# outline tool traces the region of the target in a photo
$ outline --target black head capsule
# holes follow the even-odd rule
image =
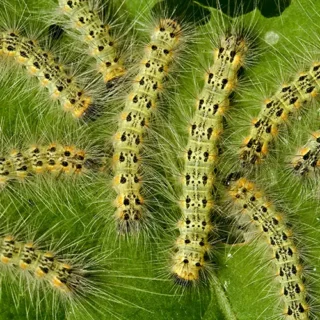
[[[49,30],[48,31],[49,37],[53,39],[54,40],[59,40],[62,36],[64,31],[62,27],[56,24],[53,24],[49,26]]]
[[[223,184],[226,186],[230,186],[230,185],[232,181],[236,181],[240,179],[242,175],[240,172],[232,172],[234,173],[230,173],[223,181]]]

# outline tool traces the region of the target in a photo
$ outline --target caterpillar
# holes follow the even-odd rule
[[[38,250],[33,242],[25,242],[18,241],[13,235],[5,235],[0,239],[1,245],[1,253],[0,260],[3,266],[17,267],[21,270],[25,270],[37,279],[45,281],[57,290],[66,293],[71,293],[75,291],[82,281],[81,279],[84,274],[84,270],[78,270],[69,263],[63,262],[58,258],[57,258],[53,252]]]
[[[320,68],[320,62],[314,62],[309,70],[300,72],[294,79],[292,82],[283,84],[281,88],[270,98],[266,99],[257,118],[253,120],[253,125],[249,136],[245,138],[239,152],[240,159],[243,166],[247,166],[260,164],[267,156],[270,143],[274,141],[278,133],[279,128],[286,123],[290,115],[298,112],[298,110],[310,103],[317,95],[319,90]]]
[[[61,12],[67,18],[63,21],[66,23],[67,28],[71,33],[75,32],[78,40],[80,34],[80,40],[88,49],[88,54],[95,59],[98,72],[101,73],[104,82],[107,83],[124,75],[126,70],[118,48],[116,39],[111,34],[112,30],[112,26],[103,22],[99,15],[98,7],[98,2],[85,1],[81,0],[59,0],[59,8]]]
[[[74,117],[78,119],[86,116],[90,116],[90,112],[96,108],[95,102],[92,96],[84,87],[80,85],[80,81],[67,70],[66,66],[59,63],[59,59],[40,47],[37,41],[27,37],[21,36],[17,30],[6,30],[1,32],[0,37],[0,56],[11,59],[20,65],[22,65],[30,75],[38,79],[41,86],[47,89],[51,98],[59,101],[65,111],[70,112]]]
[[[113,187],[118,194],[114,202],[117,209],[115,214],[120,233],[136,232],[140,229],[142,221],[146,219],[146,210],[144,207],[144,200],[140,190],[142,185],[141,168],[141,153],[143,146],[143,141],[153,113],[157,106],[157,101],[163,87],[163,81],[168,76],[169,66],[174,61],[180,42],[181,44],[182,31],[181,27],[176,20],[164,18],[160,19],[151,36],[151,41],[145,48],[145,54],[140,63],[140,67],[131,90],[126,100],[124,109],[120,116],[117,131],[113,139],[113,146],[114,150],[113,161],[114,178],[113,179]]]
[[[205,257],[208,253],[210,246],[208,239],[210,232],[213,228],[210,219],[214,204],[212,192],[214,183],[214,171],[218,154],[218,141],[223,129],[223,116],[229,104],[229,96],[236,86],[238,70],[243,66],[248,46],[246,39],[238,34],[235,33],[222,37],[219,46],[214,51],[214,62],[206,75],[205,84],[196,103],[196,110],[189,131],[189,138],[184,157],[185,161],[183,175],[183,189],[180,204],[182,215],[178,224],[180,234],[176,242],[176,252],[173,257],[172,273],[179,282],[186,283],[199,280],[199,275],[205,264]]]
[[[253,227],[256,231],[259,237],[265,239],[268,245],[271,255],[270,263],[274,269],[274,277],[278,282],[281,288],[280,294],[282,303],[284,310],[281,316],[285,319],[309,319],[309,306],[307,302],[307,294],[303,279],[303,267],[298,249],[294,241],[294,236],[289,223],[286,222],[284,215],[278,212],[273,204],[254,183],[246,178],[234,173],[229,175],[225,182],[228,187],[228,193],[232,201],[234,206],[239,212],[239,219],[245,219],[249,227]]]
[[[17,180],[22,181],[32,175],[42,174],[47,172],[57,176],[61,174],[69,175],[71,176],[85,174],[93,170],[97,170],[102,167],[102,162],[86,153],[85,150],[78,149],[74,146],[61,145],[59,144],[53,143],[47,146],[37,145],[31,146],[25,150],[13,149],[6,155],[0,157],[0,184],[4,185],[11,181]]]
[[[18,313],[26,319],[59,319],[65,317],[72,319],[120,319],[124,313],[122,309],[126,306],[128,313],[133,312],[138,308],[147,310],[139,306],[139,302],[128,301],[124,293],[139,290],[139,285],[134,281],[131,286],[127,280],[136,278],[133,274],[129,274],[123,267],[124,260],[132,261],[128,258],[124,259],[119,258],[119,249],[106,235],[101,233],[103,224],[97,224],[90,214],[80,217],[81,211],[77,211],[78,215],[74,217],[74,212],[80,203],[73,198],[71,202],[67,193],[64,198],[51,198],[55,190],[35,190],[29,198],[21,198],[13,203],[7,193],[1,193],[0,216],[1,225],[0,232],[0,276],[1,304],[8,303],[8,314],[14,315]],[[83,203],[80,210],[86,210],[88,203]],[[107,240],[105,244],[102,240]]]
[[[66,312],[70,314],[83,315],[92,318],[92,308],[99,299],[104,302],[100,305],[101,314],[108,312],[113,314],[112,310],[108,310],[108,300],[114,298],[112,292],[103,289],[108,271],[102,259],[95,248],[84,249],[84,244],[89,241],[88,230],[85,239],[77,236],[77,240],[70,241],[70,233],[61,235],[58,241],[52,239],[52,235],[56,231],[57,227],[61,229],[63,222],[59,221],[58,225],[51,224],[50,228],[46,227],[46,231],[42,232],[42,227],[38,219],[37,230],[41,226],[41,231],[30,230],[35,220],[29,218],[25,219],[19,218],[14,220],[12,214],[12,205],[1,211],[2,219],[4,214],[10,215],[10,219],[2,222],[0,241],[0,255],[1,285],[3,289],[6,285],[10,288],[9,292],[13,297],[18,294],[18,299],[29,298],[36,313],[36,318],[43,319],[46,312],[50,311],[53,320],[58,318],[58,313]],[[37,213],[29,206],[29,213]],[[43,240],[49,237],[51,238],[49,243]],[[108,256],[109,252],[104,252],[104,256]],[[32,310],[30,317],[34,319]],[[16,307],[20,306],[16,300]],[[27,319],[30,311],[27,310]],[[54,222],[51,217],[50,222]]]
[[[295,156],[291,159],[290,163],[291,167],[295,173],[301,177],[306,177],[310,176],[315,175],[320,164],[319,158],[320,154],[320,131],[315,131],[317,132],[312,133],[310,138],[308,140],[305,145],[298,150]]]

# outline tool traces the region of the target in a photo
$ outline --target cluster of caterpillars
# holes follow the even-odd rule
[[[87,75],[78,75],[73,68],[60,62],[60,58],[55,55],[37,40],[26,35],[27,31],[4,26],[0,33],[0,57],[3,63],[14,66],[22,66],[23,71],[39,81],[40,86],[46,88],[50,98],[59,102],[65,111],[70,112],[75,119],[84,119],[97,105],[96,97],[87,89],[89,85],[83,82]],[[35,280],[33,287],[38,290],[38,284],[47,284],[54,288],[54,292],[59,292],[63,301],[83,295],[87,298],[91,293],[88,285],[93,279],[86,281],[91,272],[87,269],[89,261],[79,259],[75,256],[70,259],[63,259],[62,255],[39,249],[35,242],[23,242],[14,235],[4,233],[0,240],[0,266],[13,273],[18,269],[20,275]],[[39,176],[45,173],[55,177],[62,175],[67,176],[82,176],[90,172],[102,170],[105,163],[102,155],[92,154],[87,150],[78,147],[74,145],[66,145],[58,143],[44,144],[40,143],[26,146],[22,148],[11,149],[0,156],[0,185],[4,186],[13,181],[24,181],[31,176]],[[116,43],[109,33],[110,27],[100,20],[98,12],[90,10],[93,3],[89,1],[60,1],[59,7],[69,20],[68,31],[74,28],[76,32],[80,32],[83,42],[89,46],[89,54],[96,58],[98,71],[102,74],[105,83],[124,75],[125,69],[119,56]],[[100,291],[94,287],[95,292]],[[82,257],[89,256],[85,253]],[[75,308],[75,304],[70,307]]]
[[[195,111],[190,123],[187,145],[185,149],[179,203],[181,215],[178,225],[179,234],[174,246],[171,267],[171,273],[178,283],[185,285],[197,283],[206,267],[206,259],[211,249],[210,234],[213,229],[212,214],[215,204],[213,192],[218,155],[218,143],[223,130],[223,118],[229,106],[229,99],[237,84],[239,69],[244,66],[249,45],[246,38],[238,32],[231,32],[221,37],[219,46],[214,51],[214,63],[206,73],[204,86],[195,103]],[[145,139],[171,66],[181,43],[183,26],[171,18],[160,18],[150,37],[129,94],[126,98],[124,108],[119,117],[117,130],[113,138],[113,187],[117,194],[114,204],[116,208],[115,215],[119,233],[134,233],[140,230],[148,215],[143,194],[142,163]],[[309,320],[309,307],[306,301],[307,294],[304,288],[302,273],[303,269],[291,230],[274,207],[253,183],[243,177],[228,181],[230,195],[236,207],[268,242],[277,279],[281,287],[281,298],[285,306],[284,316],[296,320]],[[0,32],[0,55],[11,58],[39,80],[40,84],[48,90],[50,97],[56,100],[77,119],[84,117],[94,104],[94,100],[75,77],[52,54],[41,48],[36,41],[21,35],[14,30]],[[250,134],[239,149],[240,159],[244,168],[261,163],[268,153],[269,145],[276,137],[280,126],[286,122],[289,116],[306,104],[312,101],[318,92],[320,75],[320,64],[315,62],[308,71],[300,73],[291,83],[285,84],[271,98],[266,100],[258,117],[254,122]],[[126,70],[115,40],[110,32],[110,26],[104,23],[99,16],[98,8],[85,0],[59,0],[59,9],[67,23],[67,31],[78,35],[92,57],[96,60],[97,70],[101,75],[105,84],[125,75]],[[55,174],[81,174],[101,166],[101,162],[76,147],[53,144],[48,146],[34,145],[24,150],[12,150],[0,159],[0,184],[14,180],[23,180],[31,175],[47,172]],[[42,280],[66,294],[80,291],[85,277],[85,271],[61,260],[52,253],[40,250],[31,242],[22,242],[9,234],[0,238],[0,260],[2,265],[11,266]],[[319,165],[320,144],[317,132],[292,162],[294,170],[305,176]]]

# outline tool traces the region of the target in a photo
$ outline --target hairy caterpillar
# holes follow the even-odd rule
[[[11,58],[18,64],[23,66],[30,75],[37,78],[40,84],[47,89],[51,98],[59,101],[65,111],[70,112],[76,119],[90,114],[90,109],[93,109],[95,103],[92,96],[84,87],[79,84],[79,80],[68,71],[65,66],[59,63],[57,58],[50,53],[40,47],[36,41],[30,38],[22,36],[15,30],[7,30],[1,32],[0,39],[0,56],[7,58]]]
[[[281,126],[287,121],[289,116],[297,111],[315,98],[319,90],[320,68],[320,62],[314,62],[309,70],[301,72],[297,75],[293,81],[287,84],[283,84],[281,88],[270,98],[266,100],[258,117],[253,122],[250,134],[244,141],[239,153],[242,165],[244,166],[253,165],[261,163],[268,153],[269,145],[276,137],[280,126]]]
[[[94,306],[100,300],[101,315],[105,313],[113,314],[113,310],[109,310],[109,301],[115,299],[111,290],[105,290],[104,287],[108,271],[104,261],[97,251],[97,247],[84,248],[89,243],[88,228],[85,238],[77,236],[76,240],[70,240],[70,232],[60,235],[59,240],[53,240],[53,234],[57,233],[57,228],[61,229],[62,225],[66,222],[59,221],[57,225],[52,224],[50,228],[46,227],[46,231],[42,232],[43,225],[40,231],[31,230],[35,219],[13,219],[11,207],[2,210],[2,215],[10,216],[10,222],[5,223],[2,218],[2,224],[0,240],[0,254],[1,286],[9,286],[12,296],[17,299],[28,298],[35,309],[37,318],[43,319],[46,312],[50,312],[52,319],[57,319],[62,312],[78,315],[81,319],[84,315],[88,318],[93,319]],[[30,214],[40,213],[30,207],[28,209]],[[105,251],[103,256],[107,258],[110,253]],[[38,223],[33,226],[38,228],[42,225]],[[50,242],[43,240],[52,238]],[[34,319],[31,312],[30,318]],[[93,238],[97,236],[92,234]]]
[[[98,7],[98,2],[85,1],[81,0],[59,0],[59,8],[62,14],[66,16],[65,22],[69,31],[79,34],[81,40],[88,48],[88,54],[95,58],[98,72],[102,75],[103,79],[106,83],[124,75],[126,71],[118,49],[116,39],[111,35],[112,27],[109,25],[104,23],[99,16]]]
[[[231,174],[227,179],[226,183],[229,187],[228,192],[236,209],[239,210],[239,220],[244,219],[247,223],[248,227],[253,227],[261,238],[264,238],[269,247],[269,250],[272,255],[270,261],[275,273],[274,276],[281,288],[280,292],[281,302],[284,308],[282,317],[286,319],[309,319],[309,306],[307,302],[307,294],[303,280],[303,268],[298,250],[294,241],[294,236],[290,226],[285,220],[284,215],[276,211],[275,207],[255,184],[243,177],[241,177],[237,174]]]
[[[214,169],[218,152],[218,141],[223,129],[223,116],[229,104],[229,96],[236,86],[238,70],[243,66],[248,46],[245,38],[235,33],[227,36],[223,36],[219,45],[214,51],[214,63],[206,74],[205,85],[196,103],[197,108],[191,123],[188,142],[185,155],[185,165],[183,173],[183,194],[180,201],[182,216],[178,224],[180,233],[176,243],[176,252],[173,257],[172,272],[179,282],[185,283],[199,280],[199,275],[205,264],[205,257],[208,253],[210,246],[208,239],[209,233],[212,229],[210,218],[214,203],[212,192],[214,180]]]
[[[52,253],[38,250],[33,242],[28,242],[25,243],[17,240],[13,235],[5,235],[0,239],[1,245],[1,251],[0,260],[3,265],[20,268],[22,270],[26,270],[37,279],[47,281],[51,286],[60,291],[65,293],[69,293],[76,291],[81,282],[80,278],[83,277],[83,271],[77,269],[67,262],[63,262]]]
[[[48,146],[35,145],[31,146],[25,150],[19,150],[15,149],[10,151],[7,156],[0,156],[0,184],[5,184],[16,179],[21,181],[32,175],[49,172],[55,175],[65,174],[66,175],[77,175],[84,174],[89,171],[97,169],[102,165],[99,160],[94,158],[87,154],[84,150],[78,149],[74,146],[65,146],[53,143]]]
[[[113,162],[114,173],[113,186],[118,195],[114,203],[117,208],[116,213],[116,218],[120,232],[133,232],[139,230],[142,222],[146,217],[146,211],[143,205],[144,200],[141,194],[142,179],[140,175],[141,167],[141,151],[143,147],[143,140],[153,112],[157,106],[157,101],[163,87],[162,83],[168,74],[168,69],[174,58],[178,48],[182,34],[181,26],[175,20],[169,19],[160,19],[151,36],[151,42],[145,47],[145,54],[140,64],[139,72],[134,81],[133,87],[127,98],[123,112],[121,113],[117,131],[114,137],[113,145],[114,149]]]
[[[305,145],[298,150],[296,154],[291,160],[291,165],[295,173],[302,177],[310,176],[317,173],[317,169],[320,165],[320,132],[316,130],[311,136]]]

